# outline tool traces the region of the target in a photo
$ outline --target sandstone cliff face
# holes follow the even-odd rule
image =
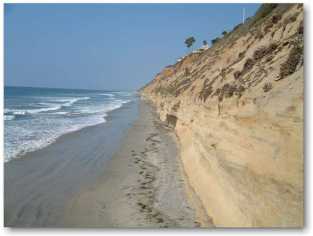
[[[207,50],[197,53],[190,54],[174,65],[167,67],[140,91],[142,96],[155,104],[161,119],[166,120],[173,126],[180,142],[181,158],[191,185],[200,199],[207,213],[213,219],[215,226],[232,227],[296,227],[303,226],[303,107],[304,96],[303,91],[304,76],[303,67],[303,6],[298,4],[265,4],[255,15],[244,24],[237,27]]]

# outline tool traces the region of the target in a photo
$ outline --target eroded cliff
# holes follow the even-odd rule
[[[207,213],[213,219],[215,226],[236,227],[262,226],[273,227],[298,227],[303,225],[303,104],[304,98],[303,87],[304,83],[303,58],[303,6],[299,4],[263,4],[255,15],[244,24],[239,25],[208,49],[189,54],[174,65],[168,66],[153,79],[150,83],[140,90],[142,96],[155,104],[161,119],[166,120],[174,127],[180,142],[181,157],[185,171],[192,187],[200,199]]]

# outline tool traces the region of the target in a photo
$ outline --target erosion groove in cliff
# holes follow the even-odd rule
[[[181,151],[180,155],[190,184],[199,197],[207,213],[213,220],[216,226],[246,227],[251,226],[286,227],[298,227],[303,225],[303,84],[303,6],[299,4],[263,4],[255,16],[245,23],[237,26],[207,50],[200,50],[189,54],[173,65],[168,66],[140,91],[142,97],[151,101],[155,104],[161,119],[166,120],[175,130],[180,142]]]

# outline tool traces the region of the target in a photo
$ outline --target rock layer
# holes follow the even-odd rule
[[[206,211],[216,226],[225,227],[303,227],[303,117],[304,84],[303,61],[303,4],[263,4],[254,17],[237,26],[208,49],[192,53],[180,60],[176,64],[168,66],[140,91],[143,98],[153,102],[162,120],[166,120],[175,130],[180,143],[180,154],[186,174],[192,187],[201,200]]]

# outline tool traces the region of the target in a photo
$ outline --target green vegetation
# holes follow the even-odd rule
[[[239,27],[243,25],[241,22],[240,24],[236,25],[233,29],[233,31],[236,31]]]
[[[290,52],[287,60],[281,65],[280,72],[280,79],[282,79],[295,72],[299,63],[301,60],[303,53],[303,46],[302,46],[298,44],[292,48]]]
[[[275,3],[269,3],[271,4],[266,3],[264,4],[262,4],[256,13],[254,18],[253,19],[252,25],[253,24],[254,24],[258,22],[262,19],[269,15],[279,4]]]
[[[185,41],[184,43],[186,44],[187,48],[190,48],[195,42],[196,41],[194,37],[192,36],[190,37],[188,37]]]
[[[224,84],[222,88],[218,88],[215,93],[214,95],[217,95],[220,102],[223,101],[224,98],[229,98],[233,96],[234,95],[238,95],[236,96],[241,97],[244,91],[245,91],[245,87],[244,87],[241,85],[237,86],[226,83],[227,84]]]
[[[264,46],[259,48],[254,52],[253,57],[254,60],[259,60],[263,58],[264,56],[272,54],[278,47],[278,44],[276,43],[272,43],[267,47]]]
[[[213,45],[219,41],[221,39],[218,37],[216,38],[212,40],[211,41],[212,46]]]

